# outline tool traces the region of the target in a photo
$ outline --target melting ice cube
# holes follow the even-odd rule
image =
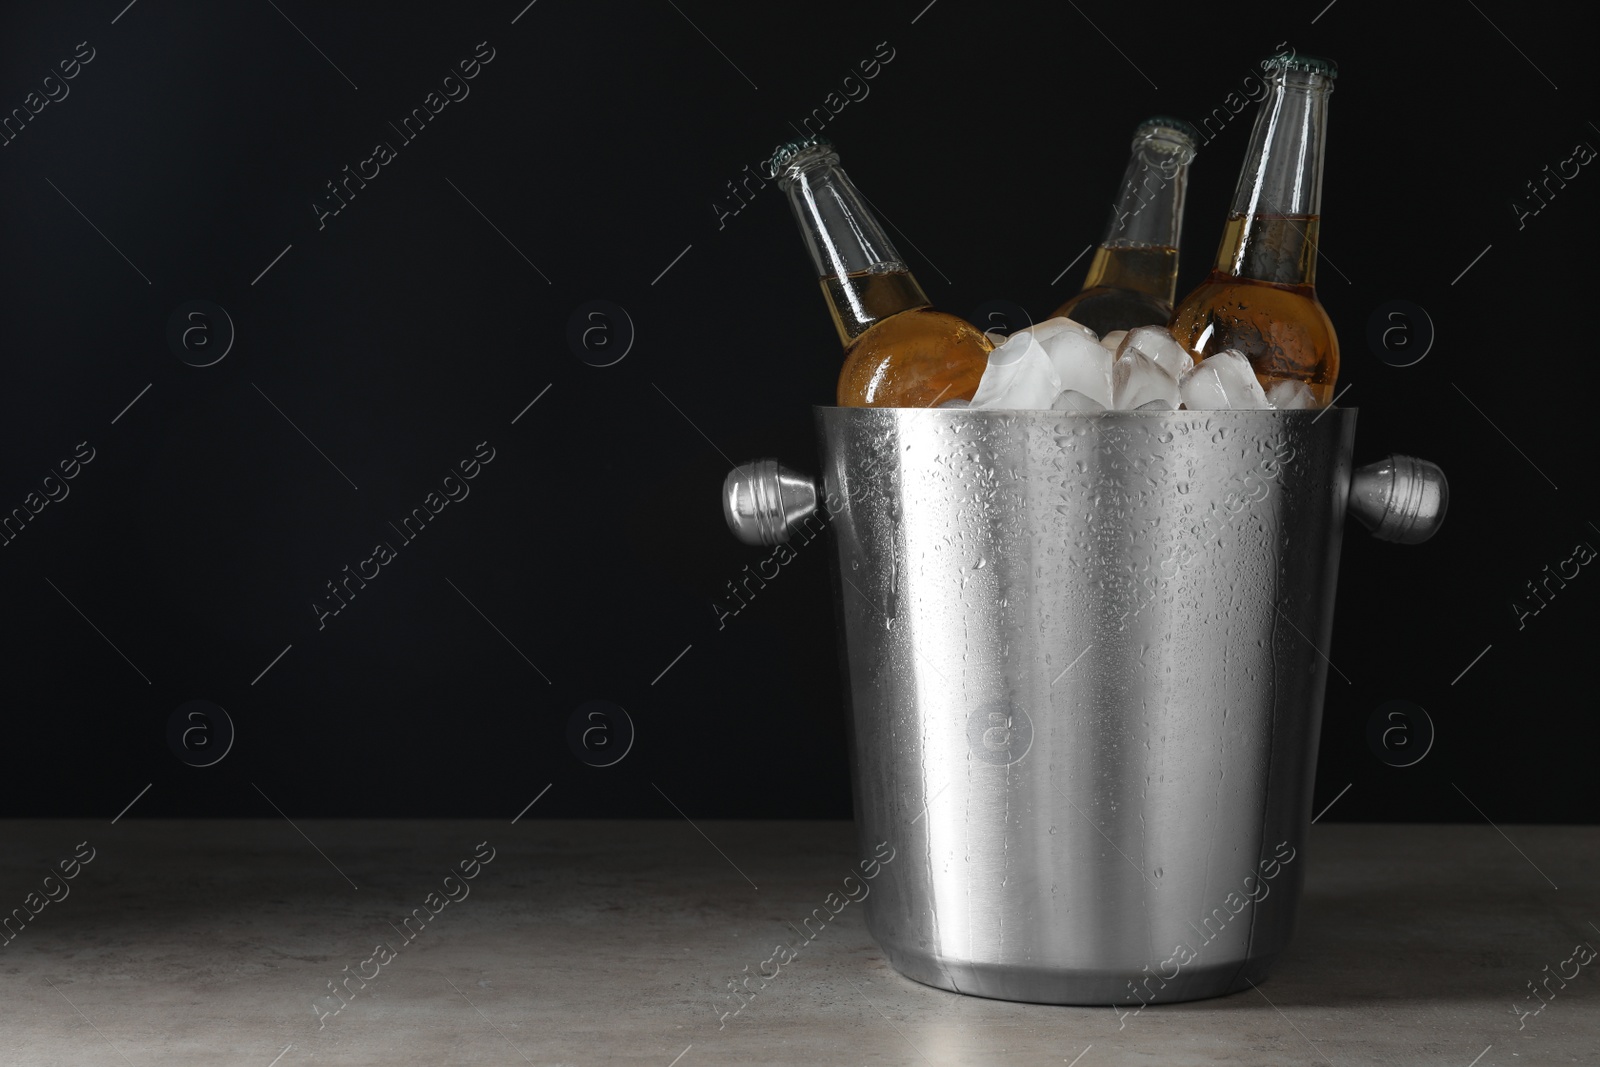
[[[1104,411],[1106,407],[1092,398],[1072,389],[1064,389],[1055,399],[1051,406],[1055,410],[1061,411],[1092,412]]]
[[[971,409],[1047,409],[1061,388],[1061,383],[1045,350],[1031,331],[1019,331],[990,352],[987,366],[970,404]]]
[[[1031,326],[1028,331],[1034,334],[1036,338],[1042,342],[1064,331],[1076,332],[1090,339],[1098,342],[1098,335],[1090,328],[1067,317],[1059,316]]]
[[[1266,391],[1266,399],[1273,408],[1283,410],[1296,410],[1317,407],[1314,395],[1307,383],[1297,380],[1281,380],[1274,383],[1270,389]]]
[[[1179,383],[1183,405],[1192,410],[1210,410],[1236,408],[1268,408],[1267,397],[1255,376],[1247,357],[1234,350],[1226,350],[1203,360],[1183,376]]]
[[[1099,343],[1113,353],[1117,353],[1123,340],[1127,335],[1129,331],[1123,330],[1117,330],[1109,332],[1101,338]]]
[[[1041,341],[1049,358],[1059,383],[1058,390],[1073,390],[1095,401],[1103,407],[1112,407],[1112,354],[1095,341],[1092,334],[1070,329],[1060,329]]]
[[[1176,381],[1194,366],[1194,360],[1188,351],[1174,339],[1169,330],[1163,326],[1146,326],[1128,332],[1118,352],[1119,357],[1129,349],[1136,349],[1152,360]]]
[[[1154,401],[1163,401],[1167,407],[1175,408],[1181,399],[1178,381],[1153,359],[1137,348],[1125,344],[1123,353],[1116,359],[1113,370],[1113,406],[1120,410],[1129,410],[1141,407]]]

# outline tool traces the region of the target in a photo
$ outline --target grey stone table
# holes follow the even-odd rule
[[[1458,1067],[1600,1062],[1599,963],[1572,963],[1577,942],[1600,944],[1600,828],[1319,825],[1313,829],[1298,939],[1260,990],[1121,1017],[1112,1009],[1014,1004],[953,995],[900,978],[867,935],[858,904],[847,904],[812,941],[793,930],[836,889],[859,858],[849,823],[625,822],[140,821],[124,820],[0,822],[0,914],[11,915],[0,955],[0,1064],[297,1067],[304,1064],[535,1065],[983,1065],[1438,1064]],[[727,982],[757,972],[783,939],[800,950],[753,998],[733,1001]]]

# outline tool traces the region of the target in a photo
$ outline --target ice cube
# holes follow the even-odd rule
[[[1226,350],[1203,360],[1183,376],[1180,382],[1181,397],[1186,407],[1192,410],[1210,410],[1236,408],[1262,409],[1269,406],[1264,392],[1256,378],[1247,357],[1234,350]]]
[[[1051,406],[1053,410],[1075,412],[1098,412],[1106,410],[1104,406],[1092,398],[1072,389],[1064,389],[1055,399]]]
[[[1099,343],[1113,353],[1117,353],[1123,340],[1127,335],[1129,331],[1123,330],[1116,330],[1108,333],[1100,339]]]
[[[1049,357],[1037,339],[1029,331],[1019,331],[990,352],[987,366],[970,404],[971,409],[1048,409],[1055,396],[1060,392],[1061,384]]]
[[[1165,399],[1156,399],[1140,405],[1135,410],[1145,411],[1166,410],[1175,410],[1172,403]]]
[[[1129,348],[1136,349],[1155,362],[1175,380],[1179,379],[1194,366],[1194,359],[1173,337],[1169,330],[1162,326],[1145,326],[1129,331],[1117,353],[1119,357]]]
[[[948,409],[964,409],[970,407],[970,401],[962,398],[954,398],[940,403],[937,407]]]
[[[1267,401],[1273,408],[1283,410],[1296,410],[1317,407],[1313,392],[1304,381],[1286,379],[1275,382],[1266,393]]]
[[[1113,356],[1095,340],[1092,333],[1087,334],[1073,329],[1064,328],[1055,331],[1040,342],[1048,355],[1058,381],[1058,391],[1068,389],[1073,390],[1108,408],[1112,406],[1112,372]]]
[[[1027,329],[1042,343],[1050,337],[1065,331],[1072,331],[1087,337],[1092,340],[1099,341],[1098,335],[1090,328],[1069,318],[1059,316],[1034,325]]]
[[[1116,359],[1113,370],[1113,406],[1120,410],[1129,410],[1139,408],[1154,401],[1160,401],[1174,409],[1182,398],[1177,380],[1152,358],[1139,349],[1125,343],[1123,353]]]

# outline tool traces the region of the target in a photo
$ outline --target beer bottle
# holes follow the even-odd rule
[[[1303,382],[1311,390],[1312,406],[1323,407],[1331,401],[1339,368],[1339,348],[1333,327],[1314,290],[1327,107],[1337,69],[1331,61],[1304,56],[1267,60],[1267,96],[1262,100],[1213,270],[1178,306],[1170,323],[1173,335],[1197,360],[1227,349],[1239,350],[1249,359],[1259,381],[1269,391],[1279,382]]]
[[[780,146],[769,167],[785,191],[803,235],[846,354],[835,398],[839,406],[894,407],[931,407],[953,400],[969,400],[977,389],[993,344],[976,327],[953,315],[936,311],[843,169],[831,144],[819,137]]]
[[[1062,304],[1051,317],[1067,316],[1102,335],[1149,325],[1166,325],[1171,317],[1178,269],[1178,249],[1189,166],[1195,155],[1197,136],[1192,126],[1180,119],[1153,116],[1136,127],[1121,190],[1115,200],[1105,234],[1092,259],[1082,291]]]

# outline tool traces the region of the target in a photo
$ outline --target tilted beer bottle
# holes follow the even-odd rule
[[[838,406],[927,407],[971,398],[986,367],[991,344],[980,330],[958,317],[935,310],[862,197],[846,175],[832,146],[819,137],[780,146],[769,167],[785,190],[818,274],[846,355],[837,388]]]
[[[1171,317],[1177,280],[1178,252],[1189,166],[1195,155],[1196,134],[1192,126],[1180,119],[1151,117],[1135,129],[1125,175],[1102,240],[1093,257],[1082,290],[1059,307],[1051,317],[1069,317],[1101,335],[1151,325],[1166,325]]]
[[[1304,56],[1267,60],[1267,94],[1261,104],[1213,271],[1177,308],[1171,322],[1172,335],[1199,359],[1230,348],[1247,355],[1259,380],[1268,391],[1277,382],[1303,382],[1311,389],[1312,406],[1325,407],[1332,398],[1339,367],[1339,349],[1334,329],[1314,290],[1327,107],[1337,69],[1331,61]]]

